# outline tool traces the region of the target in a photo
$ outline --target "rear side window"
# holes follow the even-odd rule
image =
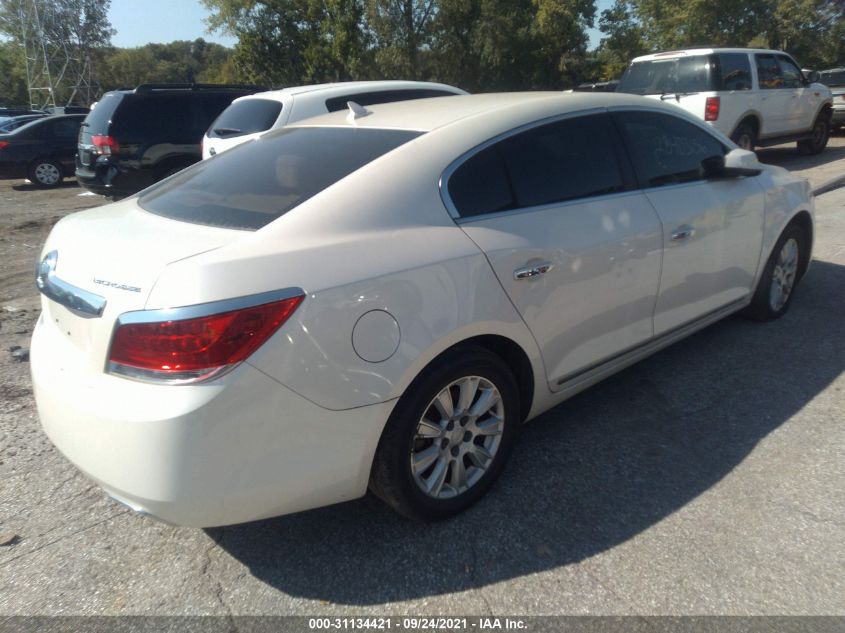
[[[352,101],[362,106],[426,98],[449,96],[455,96],[454,93],[432,89],[410,89],[408,90],[396,90],[365,92],[327,99],[325,103],[327,110],[331,112],[347,109],[347,102]]]
[[[463,218],[499,211],[537,206],[623,191],[625,187],[619,168],[611,136],[612,123],[607,115],[594,115],[560,121],[528,130],[505,139],[472,156],[453,173],[448,184],[449,195],[456,209]]]
[[[198,144],[201,140],[201,133],[198,137],[194,131],[193,95],[189,93],[181,94],[140,96],[126,95],[112,117],[112,125],[111,134],[117,138],[119,142],[148,142],[166,140],[171,143]]]
[[[109,134],[109,123],[115,111],[122,101],[123,95],[120,93],[106,93],[85,118],[85,130],[91,134],[101,134],[105,135]]]
[[[719,68],[719,83],[716,89],[724,91],[745,90],[750,90],[752,86],[751,67],[748,55],[743,53],[722,53],[717,56]]]
[[[204,161],[149,189],[140,197],[139,204],[148,211],[166,217],[193,223],[241,229],[259,229],[373,160],[420,135],[418,131],[374,129],[304,127],[300,128],[286,128],[271,132],[252,143],[239,146],[217,156],[214,160]]]
[[[759,85],[761,89],[776,89],[784,87],[783,79],[780,66],[773,55],[756,55],[756,62]]]
[[[622,112],[614,114],[626,138],[628,148],[642,187],[647,188],[703,180],[704,174],[701,163],[704,159],[725,154],[727,148],[709,133],[694,125],[671,115],[653,112]]]
[[[251,98],[231,103],[211,125],[208,136],[218,138],[230,138],[269,130],[281,114],[283,103],[274,100],[257,98]]]
[[[621,79],[616,91],[637,94],[663,94],[690,93],[714,90],[711,55],[696,56],[661,59],[632,63]]]

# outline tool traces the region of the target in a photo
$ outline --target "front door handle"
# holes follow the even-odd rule
[[[522,280],[536,278],[548,272],[553,268],[553,264],[550,262],[542,262],[534,265],[516,269],[513,274],[515,280]]]
[[[671,237],[672,241],[681,241],[689,238],[693,236],[695,232],[695,230],[692,226],[688,225],[684,225],[679,227],[673,232]]]

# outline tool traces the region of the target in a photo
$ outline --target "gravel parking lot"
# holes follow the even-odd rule
[[[72,181],[54,191],[36,190],[22,181],[0,181],[0,533],[17,536],[0,550],[0,614],[88,615],[539,614],[616,614],[845,615],[845,197],[845,186],[818,197],[815,260],[785,318],[765,325],[731,317],[590,389],[526,426],[508,468],[493,492],[467,513],[441,524],[421,525],[403,520],[372,497],[315,511],[238,526],[201,530],[170,527],[134,514],[105,496],[54,449],[39,428],[26,363],[7,350],[27,347],[39,306],[32,278],[37,255],[52,223],[67,213],[105,202],[83,193]],[[792,146],[760,151],[761,158],[802,174],[816,186],[845,175],[845,137],[838,136],[821,156],[799,157]]]

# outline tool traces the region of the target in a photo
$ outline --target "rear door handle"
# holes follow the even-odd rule
[[[550,262],[542,262],[534,265],[516,269],[513,274],[515,280],[522,280],[536,278],[548,272],[553,268],[553,264]]]
[[[693,236],[695,232],[695,230],[692,226],[688,225],[684,225],[679,227],[673,232],[671,237],[672,241],[681,241],[689,238]]]

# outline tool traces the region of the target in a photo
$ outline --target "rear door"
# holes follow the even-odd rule
[[[556,390],[567,380],[652,337],[652,314],[659,281],[662,242],[659,218],[643,194],[634,189],[633,175],[621,152],[621,143],[609,115],[603,112],[566,118],[533,127],[484,146],[446,174],[444,193],[451,212],[463,230],[484,251],[498,279],[536,339],[542,351],[551,390]]]
[[[654,312],[654,334],[658,336],[744,299],[751,291],[762,247],[764,208],[764,191],[754,177],[710,180],[704,178],[700,162],[708,157],[725,155],[727,148],[708,131],[692,123],[662,112],[617,110],[613,115],[621,130],[644,193],[659,215],[663,231],[663,258],[659,292]]]

